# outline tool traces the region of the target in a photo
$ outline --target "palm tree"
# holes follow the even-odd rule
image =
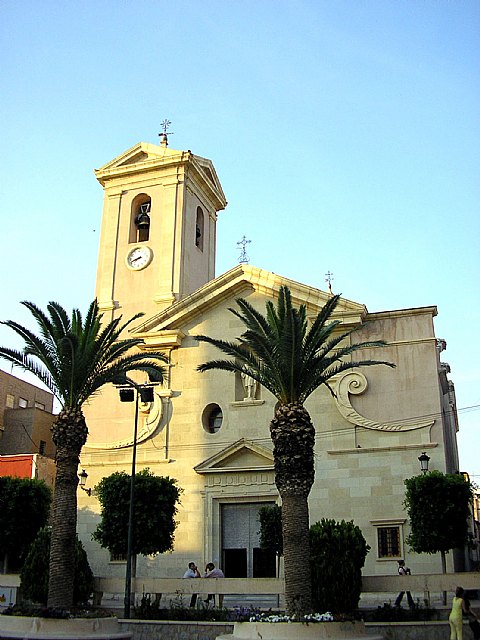
[[[240,298],[236,300],[240,310],[229,309],[246,327],[245,332],[234,343],[201,335],[195,338],[212,345],[233,359],[208,361],[197,368],[201,372],[215,369],[246,374],[262,385],[278,399],[278,406],[270,426],[274,459],[275,481],[282,500],[282,522],[285,570],[285,592],[287,612],[291,615],[300,615],[311,611],[311,597],[309,551],[309,529],[308,496],[314,480],[314,453],[315,431],[309,414],[303,404],[313,391],[325,384],[334,396],[329,380],[344,371],[358,367],[379,364],[394,365],[385,361],[368,360],[356,361],[347,357],[363,348],[384,345],[382,341],[364,342],[353,344],[348,339],[355,329],[339,333],[336,329],[340,322],[331,318],[340,299],[339,295],[332,296],[318,314],[309,330],[307,324],[306,306],[302,305],[297,309],[292,306],[290,289],[282,285],[276,308],[270,300],[266,304],[266,317],[258,312],[247,300]]]
[[[56,447],[56,476],[52,510],[52,532],[50,557],[48,606],[69,610],[73,603],[74,565],[73,561],[76,539],[78,466],[80,452],[87,439],[88,431],[82,408],[83,404],[104,385],[119,379],[131,370],[141,370],[161,382],[165,369],[158,363],[167,361],[163,353],[151,352],[147,355],[131,350],[143,340],[135,338],[120,339],[122,332],[135,320],[144,314],[139,314],[122,324],[121,316],[108,323],[103,323],[96,300],[92,302],[84,320],[78,309],[74,309],[70,318],[64,308],[55,302],[49,302],[46,314],[32,302],[24,301],[23,305],[32,313],[39,330],[38,335],[27,328],[11,320],[2,323],[17,333],[25,342],[24,349],[20,351],[0,346],[0,357],[33,374],[54,394],[61,404],[61,409],[52,426],[52,437]]]

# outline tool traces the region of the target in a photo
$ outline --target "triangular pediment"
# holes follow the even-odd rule
[[[140,142],[101,167],[95,171],[96,179],[104,186],[113,179],[122,178],[128,175],[135,175],[168,168],[188,165],[190,169],[188,173],[189,179],[196,181],[211,198],[216,211],[224,209],[227,203],[224,193],[212,162],[205,158],[195,155],[189,150],[184,151],[172,149],[166,146]]]
[[[200,170],[203,174],[206,179],[214,188],[214,189],[223,193],[222,188],[214,167],[213,163],[209,160],[200,156],[194,155],[193,157],[195,162]]]
[[[195,471],[200,474],[207,474],[246,471],[270,471],[274,469],[274,464],[272,451],[264,447],[244,439],[240,439],[194,467]]]
[[[148,154],[143,151],[140,151],[140,152],[130,157],[129,157],[125,160],[117,165],[118,166],[124,166],[132,164],[137,164],[138,162],[142,162],[146,160],[148,160]]]
[[[177,336],[177,346],[182,340],[178,337],[185,325],[204,315],[225,301],[244,296],[252,291],[261,292],[268,299],[275,299],[281,286],[285,285],[289,287],[294,305],[306,304],[308,315],[314,316],[330,297],[328,293],[247,264],[240,264],[224,274],[207,283],[189,296],[167,308],[155,316],[145,321],[132,330],[135,335],[144,339],[148,346],[166,344],[161,335]],[[361,324],[367,313],[366,306],[342,298],[337,308],[335,319],[339,319],[343,325]]]
[[[118,168],[145,162],[154,161],[165,158],[172,158],[178,155],[186,152],[179,151],[158,145],[154,145],[150,143],[140,142],[113,159],[95,171],[97,177],[105,172],[109,173]]]

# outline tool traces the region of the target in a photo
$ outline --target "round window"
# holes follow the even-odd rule
[[[207,432],[212,434],[217,432],[221,428],[223,420],[223,416],[221,408],[216,404],[209,404],[204,410],[202,419],[203,427]]]

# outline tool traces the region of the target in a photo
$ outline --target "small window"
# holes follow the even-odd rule
[[[42,440],[40,440],[39,447],[39,453],[40,455],[44,455],[46,450],[46,441]]]
[[[369,521],[376,528],[377,546],[377,560],[389,560],[402,558],[403,554],[403,526],[406,521],[405,519],[382,519]]]
[[[127,554],[118,554],[110,553],[110,562],[126,562],[127,558]]]
[[[377,529],[378,551],[378,558],[397,558],[401,556],[400,549],[400,529],[397,525],[393,527],[380,527]]]
[[[221,408],[216,404],[211,404],[206,407],[204,411],[202,420],[204,429],[209,433],[213,434],[219,431],[222,425],[223,421],[223,414]]]
[[[15,401],[14,395],[10,394],[7,394],[6,397],[6,408],[14,408],[14,399]]]
[[[45,410],[45,404],[37,401],[36,400],[34,404],[35,408],[37,408],[43,410]]]
[[[28,406],[28,401],[25,399],[21,397],[19,397],[18,404],[19,408],[27,408]]]
[[[195,244],[202,252],[203,250],[204,226],[204,216],[203,211],[201,207],[197,207],[196,215],[195,236]]]

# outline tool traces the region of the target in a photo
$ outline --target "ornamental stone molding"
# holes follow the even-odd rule
[[[206,476],[205,487],[210,489],[215,488],[224,488],[242,486],[252,486],[265,485],[274,486],[275,481],[273,471],[269,473],[262,473],[248,472],[239,474],[224,472],[222,474],[208,475]]]
[[[349,394],[359,395],[365,392],[368,386],[367,379],[364,374],[358,371],[347,371],[340,375],[336,380],[335,397],[335,403],[340,414],[349,422],[354,425],[368,429],[389,432],[409,431],[432,426],[435,421],[431,419],[423,420],[408,419],[394,422],[378,422],[364,417],[355,410],[350,401]]]
[[[163,404],[162,397],[170,397],[171,393],[168,389],[167,391],[154,392],[154,400],[151,402],[142,402],[139,400],[138,426],[137,439],[137,445],[143,442],[152,436],[158,428],[163,414]],[[85,449],[119,449],[132,446],[134,441],[133,435],[125,439],[110,442],[94,443],[89,442]]]

